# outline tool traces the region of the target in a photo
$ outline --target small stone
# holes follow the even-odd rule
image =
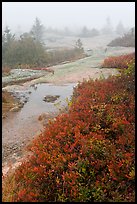
[[[25,97],[24,103],[27,103],[28,101]]]
[[[48,102],[53,102],[57,100],[60,96],[59,95],[51,96],[53,95],[48,95],[44,97],[43,101]]]
[[[49,114],[44,113],[40,115],[39,114],[38,120],[41,121],[46,119],[48,115]]]
[[[21,109],[17,106],[14,107],[9,110],[12,112],[20,111],[19,110]]]
[[[25,103],[21,103],[17,106],[20,108],[22,108],[24,104]]]

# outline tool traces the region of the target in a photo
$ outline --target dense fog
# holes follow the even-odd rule
[[[35,21],[36,16],[41,22],[44,25],[45,29],[50,30],[55,29],[62,30],[68,33],[68,30],[74,33],[79,33],[83,28],[103,30],[107,26],[109,26],[113,32],[116,30],[118,25],[121,23],[125,30],[127,30],[134,26],[135,22],[135,2],[2,2],[2,25],[3,31],[7,25],[10,28],[12,32],[21,34],[21,33],[30,31]]]

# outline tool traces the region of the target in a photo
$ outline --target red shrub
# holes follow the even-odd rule
[[[133,62],[135,61],[135,53],[130,53],[132,54],[128,54],[119,56],[115,56],[109,57],[105,59],[102,65],[102,68],[106,67],[107,68],[119,68],[123,69],[124,68],[128,68],[128,65]]]
[[[134,201],[134,164],[135,166],[134,151],[135,146],[134,141],[134,132],[135,124],[134,111],[135,107],[134,100],[134,80],[133,75],[122,75],[119,77],[111,77],[106,80],[98,80],[94,81],[90,80],[79,84],[74,90],[73,99],[68,114],[65,113],[56,117],[56,121],[50,122],[48,126],[42,134],[34,142],[31,148],[33,155],[28,162],[22,164],[15,174],[18,189],[13,197],[14,202],[18,201],[19,202],[24,201],[31,202],[35,200],[36,202],[56,201]]]

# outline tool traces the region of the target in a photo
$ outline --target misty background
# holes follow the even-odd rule
[[[101,52],[103,53],[107,46],[116,46],[135,47],[135,2],[2,2],[2,60],[3,66],[17,67],[26,64],[30,67],[37,66],[49,66],[64,62],[65,61],[76,60],[83,57],[93,55],[93,53]]]
[[[135,2],[2,2],[2,26],[3,30],[6,26],[9,26],[12,32],[29,32],[37,16],[40,19],[42,24],[47,28],[50,27],[54,28],[63,29],[67,27],[75,32],[85,26],[90,29],[94,28],[98,29],[102,29],[106,24],[106,19],[109,17],[110,22],[113,29],[115,29],[120,21],[126,29],[128,29],[135,26]]]

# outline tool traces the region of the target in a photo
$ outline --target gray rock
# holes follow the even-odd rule
[[[44,97],[43,101],[48,102],[53,102],[57,100],[60,96],[59,95],[51,96],[53,95],[48,95]]]

